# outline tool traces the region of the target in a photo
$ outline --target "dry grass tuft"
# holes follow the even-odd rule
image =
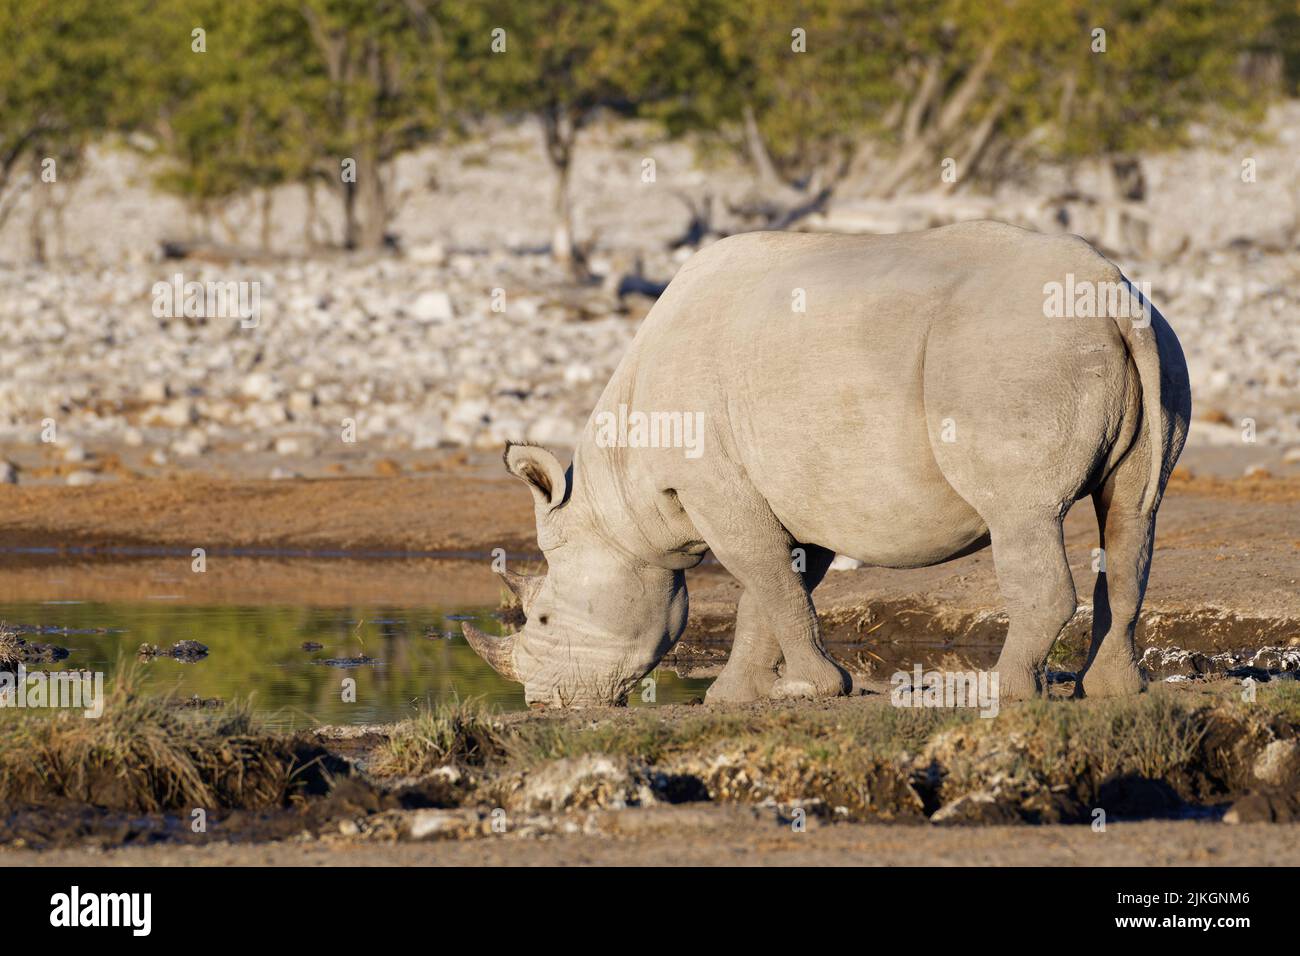
[[[463,701],[457,699],[425,709],[415,718],[398,724],[373,756],[369,769],[379,776],[417,776],[447,765],[482,766],[502,755],[502,732],[496,720],[481,701],[474,699]]]
[[[293,740],[260,733],[246,706],[230,706],[218,717],[188,713],[174,706],[168,696],[143,696],[134,665],[124,663],[107,697],[102,718],[89,719],[80,711],[0,711],[0,803],[9,805],[66,799],[107,808],[146,812],[195,808],[262,808],[283,805],[294,790],[298,765]]]
[[[15,671],[21,660],[20,646],[16,628],[6,622],[0,621],[0,670]]]

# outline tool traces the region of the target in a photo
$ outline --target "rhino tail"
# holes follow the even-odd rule
[[[1185,362],[1177,340],[1165,320],[1142,289],[1122,277],[1134,307],[1126,310],[1128,314],[1113,317],[1125,341],[1137,371],[1142,393],[1143,420],[1151,451],[1150,470],[1143,494],[1140,513],[1146,515],[1156,508],[1185,440],[1187,424],[1190,417],[1190,396],[1186,380]]]

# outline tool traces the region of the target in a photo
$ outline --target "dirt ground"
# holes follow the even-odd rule
[[[86,487],[0,484],[0,596],[12,601],[130,595],[167,579],[170,592],[194,601],[281,601],[333,605],[362,600],[392,602],[493,600],[500,592],[486,565],[493,549],[501,548],[516,568],[538,561],[530,498],[517,481],[503,474],[496,456],[455,454],[427,475],[276,480],[187,478],[105,482]],[[1189,618],[1189,629],[1229,642],[1282,643],[1300,632],[1300,469],[1241,478],[1246,453],[1233,457],[1221,449],[1187,452],[1163,503],[1145,617],[1162,614]],[[964,632],[1002,606],[989,550],[936,567],[910,570],[866,569],[829,575],[815,596],[828,640],[850,640],[928,628],[943,636]],[[726,638],[740,589],[718,566],[705,565],[690,574],[691,625],[686,638]],[[1081,501],[1066,519],[1067,544],[1081,604],[1090,602],[1097,531],[1089,503]],[[208,573],[188,574],[191,548],[207,549]],[[482,569],[433,561],[441,556],[482,560]],[[1230,627],[1205,628],[1207,618],[1235,618]]]
[[[1300,824],[1250,824],[1231,827],[1215,823],[1154,821],[1109,824],[1103,833],[1086,826],[996,826],[951,828],[857,824],[811,825],[797,833],[765,811],[734,807],[628,809],[592,815],[589,832],[534,839],[497,838],[383,845],[336,843],[128,847],[109,850],[0,850],[0,866],[249,866],[500,866],[591,865],[616,866],[754,866],[758,865],[933,866],[1300,866]]]
[[[161,583],[182,601],[217,603],[492,603],[501,592],[487,565],[493,548],[503,548],[515,567],[537,560],[530,496],[502,472],[495,456],[458,454],[417,475],[267,481],[205,478],[124,480],[73,488],[54,484],[0,485],[0,600],[124,600],[156,593]],[[795,833],[768,808],[694,806],[596,812],[575,820],[575,832],[530,839],[512,837],[392,844],[317,841],[234,844],[128,846],[111,849],[0,850],[1,865],[329,865],[620,864],[647,865],[763,864],[929,865],[1300,865],[1300,824],[1266,825],[1179,821],[1114,822],[1101,834],[1086,826],[944,827],[810,822],[807,832]],[[1144,614],[1146,634],[1209,647],[1300,643],[1300,477],[1294,468],[1243,477],[1242,459],[1220,450],[1188,451],[1161,510],[1155,564]],[[830,641],[901,640],[910,632],[977,635],[1001,606],[989,551],[938,567],[908,571],[869,569],[830,574],[816,597]],[[739,588],[716,564],[691,572],[691,622],[684,643],[719,641],[724,649]],[[1090,601],[1095,524],[1085,501],[1068,516],[1067,543],[1081,602]],[[190,548],[208,549],[208,573],[189,574]]]

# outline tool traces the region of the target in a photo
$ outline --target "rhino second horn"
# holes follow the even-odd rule
[[[522,681],[515,670],[513,662],[513,653],[515,642],[515,636],[496,637],[481,631],[468,622],[462,622],[461,626],[464,637],[474,651],[490,665],[496,672],[510,680]]]
[[[526,613],[536,597],[546,579],[544,574],[531,575],[519,573],[504,569],[498,572],[504,580],[507,586],[520,602]]]

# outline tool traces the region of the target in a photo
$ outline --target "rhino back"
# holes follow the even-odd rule
[[[707,441],[695,460],[669,450],[623,458],[627,467],[646,469],[657,488],[705,486],[722,463],[738,462],[795,539],[825,545],[875,564],[902,567],[932,563],[981,543],[988,529],[971,502],[950,483],[934,453],[935,429],[946,417],[960,418],[983,401],[995,418],[1031,396],[1009,396],[1003,385],[1030,367],[1037,379],[1074,380],[1081,335],[1109,347],[1117,342],[1113,322],[1080,328],[1044,325],[1042,283],[1069,269],[1099,274],[1110,265],[1083,244],[995,223],[970,223],[922,233],[885,237],[768,233],[732,237],[695,256],[680,272],[646,321],[600,406],[704,414]],[[1122,348],[1103,357],[1108,383],[1124,365]],[[932,364],[937,341],[948,370],[936,377]],[[1001,440],[984,429],[982,440]]]

